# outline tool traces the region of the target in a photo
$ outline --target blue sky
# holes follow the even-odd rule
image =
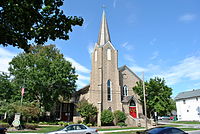
[[[79,80],[76,82],[79,88],[89,84],[91,64],[90,54],[97,40],[102,14],[102,5],[106,6],[105,10],[112,43],[114,47],[118,50],[119,66],[126,65],[141,78],[143,70],[145,74],[145,80],[157,76],[165,79],[168,86],[173,88],[173,98],[180,92],[195,89],[200,89],[200,10],[199,8],[200,2],[199,0],[165,0],[167,1],[159,0],[65,0],[64,5],[62,8],[66,15],[79,16],[84,17],[84,25],[81,27],[77,26],[73,28],[73,31],[70,35],[70,40],[66,41],[60,40],[50,41],[45,44],[56,44],[67,60],[71,61],[76,68],[79,75]],[[12,57],[23,51],[13,47],[0,47],[0,71],[7,71],[8,63],[12,58]]]

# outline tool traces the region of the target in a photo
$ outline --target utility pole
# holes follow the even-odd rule
[[[144,71],[143,74],[143,91],[144,103],[145,117],[145,128],[148,129],[147,122],[147,116],[146,103],[146,98],[145,89],[144,76]]]

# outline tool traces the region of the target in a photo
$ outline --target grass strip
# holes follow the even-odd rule
[[[56,131],[64,127],[60,126],[40,126],[38,130],[33,130],[27,131],[23,130],[25,131],[18,130],[20,131],[8,131],[8,133],[45,133],[53,131]]]
[[[182,125],[158,125],[161,127],[182,127]]]
[[[174,121],[170,123],[174,123],[187,124],[200,124],[200,122],[196,121]]]
[[[186,131],[187,131],[200,130],[199,128],[180,128],[181,130]]]

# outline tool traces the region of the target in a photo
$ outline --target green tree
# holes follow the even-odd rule
[[[13,93],[14,88],[10,80],[10,76],[6,73],[0,73],[0,100],[3,101],[7,102],[11,101]]]
[[[113,124],[114,117],[112,112],[109,110],[103,110],[101,114],[101,121],[103,125],[109,125]]]
[[[38,116],[40,112],[39,106],[37,102],[24,102],[22,106],[20,101],[14,102],[8,102],[10,103],[6,102],[0,101],[0,114],[4,115],[2,114],[6,113],[7,115],[7,119],[11,121],[8,122],[12,122],[13,120],[14,114],[17,113],[21,113],[21,115],[25,118],[27,122],[31,120],[32,118],[37,117],[38,117]]]
[[[85,123],[95,123],[92,121],[96,118],[97,112],[98,112],[96,107],[94,106],[93,105],[93,104],[88,103],[88,101],[84,99],[82,99],[77,105],[77,112],[79,112],[82,118],[83,117],[85,119]]]
[[[63,4],[63,0],[1,0],[0,5],[0,43],[4,46],[13,45],[11,46],[16,46],[23,49],[28,52],[30,47],[33,42],[39,45],[43,44],[49,40],[49,39],[54,40],[58,38],[61,39],[66,40],[70,39],[68,33],[72,31],[72,26],[78,25],[81,26],[83,22],[83,19],[79,17],[66,16],[60,8]]]
[[[171,102],[172,88],[168,87],[165,83],[165,80],[157,77],[156,76],[153,80],[152,78],[148,81],[150,82],[145,82],[146,98],[147,111],[148,117],[152,117],[154,114],[154,112],[156,112],[161,116],[171,112],[171,110],[173,110],[171,106],[173,105]],[[141,80],[139,83],[138,81],[135,87],[133,87],[133,89],[140,97],[141,103],[144,104],[143,97],[143,88]]]
[[[21,53],[12,59],[10,63],[9,71],[13,77],[13,82],[17,88],[16,92],[20,92],[21,87],[25,87],[24,101],[30,102],[35,101],[39,102],[41,108],[44,108],[45,111],[49,111],[53,108],[52,105],[59,101],[60,96],[65,99],[63,100],[68,100],[74,92],[76,87],[75,83],[77,79],[77,75],[75,73],[75,68],[72,67],[71,63],[65,60],[65,59],[58,49],[56,49],[54,45],[44,46],[39,46],[32,47],[30,53]]]

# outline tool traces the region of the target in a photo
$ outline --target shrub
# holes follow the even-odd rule
[[[57,121],[53,122],[39,122],[39,125],[59,125]],[[34,123],[33,121],[32,123]]]
[[[71,122],[67,122],[61,121],[57,123],[59,124],[57,125],[63,126],[67,126],[75,123]]]
[[[35,129],[39,126],[36,124],[31,123],[27,123],[23,126],[27,129],[37,130]]]
[[[112,112],[109,110],[103,110],[101,114],[101,121],[103,125],[109,125],[113,124],[114,117]]]
[[[9,126],[9,124],[7,123],[0,122],[0,128],[8,128]]]
[[[64,126],[64,122],[62,121],[61,121],[57,123],[59,124],[57,125]]]
[[[83,122],[80,120],[78,120],[77,123],[80,124]]]
[[[90,127],[93,125],[90,123],[88,123],[87,126]]]
[[[124,112],[120,111],[121,110],[117,110],[114,112],[114,116],[116,123],[116,124],[120,122],[125,122],[126,118],[127,118]]]
[[[96,106],[95,106],[92,104],[88,103],[88,101],[84,99],[82,99],[77,105],[77,112],[79,112],[81,116],[82,117],[86,120],[83,121],[87,124],[88,123],[92,123],[97,114],[97,110]]]

